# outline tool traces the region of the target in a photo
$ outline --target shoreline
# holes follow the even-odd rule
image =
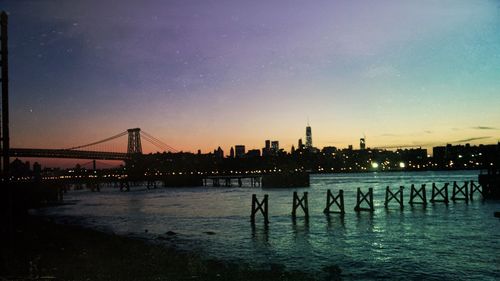
[[[111,234],[95,230],[73,225],[56,224],[49,218],[30,215],[23,219],[15,228],[12,236],[2,240],[0,275],[0,280],[263,280],[340,280],[340,269],[334,266],[328,269],[323,276],[311,276],[305,272],[287,271],[283,266],[276,264],[269,265],[269,269],[259,270],[253,269],[243,264],[239,264],[212,259],[206,259],[193,252],[187,252],[149,242],[139,239]]]

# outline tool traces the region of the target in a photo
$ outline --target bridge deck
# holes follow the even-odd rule
[[[45,158],[60,158],[83,159],[110,160],[126,160],[130,159],[130,155],[126,153],[112,152],[90,151],[85,151],[62,149],[47,149],[25,148],[11,148],[9,153],[10,157],[22,157]]]

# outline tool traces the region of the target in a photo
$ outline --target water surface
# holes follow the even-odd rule
[[[377,278],[443,280],[500,280],[500,220],[493,216],[493,211],[500,211],[500,201],[483,201],[477,192],[473,201],[467,204],[463,201],[429,204],[425,207],[418,205],[411,207],[408,203],[411,184],[427,184],[427,200],[431,199],[431,183],[436,183],[440,188],[445,182],[477,180],[478,171],[455,171],[451,172],[408,172],[312,175],[310,188],[282,189],[241,188],[237,187],[163,188],[148,190],[143,186],[132,187],[132,191],[127,193],[111,188],[103,188],[99,194],[86,191],[70,191],[65,199],[76,204],[56,207],[44,210],[44,214],[75,221],[85,226],[125,235],[137,236],[157,242],[172,245],[182,250],[196,251],[206,257],[239,262],[257,268],[268,267],[272,264],[281,264],[290,270],[298,269],[322,277],[327,266],[339,265],[344,279],[353,280]],[[265,193],[269,195],[269,226],[265,228],[262,218],[258,216],[255,227],[251,226],[249,218],[251,199],[253,192],[261,199]],[[327,188],[335,193],[340,189],[344,190],[346,213],[343,218],[336,213],[326,217],[322,212],[325,207]],[[293,191],[309,192],[310,219],[305,221],[300,210],[296,222],[291,219],[292,197]],[[354,213],[357,187],[365,191],[370,187],[374,190],[375,213]],[[389,185],[395,192],[400,185],[404,186],[404,211],[394,202],[388,209],[384,209],[385,189]],[[176,235],[167,235],[166,231],[174,231]],[[452,189],[450,184],[449,191],[450,199]]]

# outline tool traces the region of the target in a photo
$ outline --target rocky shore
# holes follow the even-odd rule
[[[269,269],[263,270],[255,270],[242,265],[204,259],[195,253],[187,253],[149,243],[141,240],[104,233],[75,226],[56,224],[48,219],[29,216],[22,223],[15,227],[13,234],[9,237],[2,239],[2,249],[0,255],[0,280],[183,280],[318,280],[316,276],[311,276],[302,272],[289,272],[279,265],[270,265]],[[340,270],[336,267],[328,270],[320,280],[340,280]]]

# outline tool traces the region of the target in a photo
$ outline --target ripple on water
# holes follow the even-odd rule
[[[484,201],[476,199],[468,204],[462,201],[446,205],[442,203],[408,206],[409,185],[428,184],[427,192],[430,199],[431,185],[434,181],[440,186],[445,182],[475,180],[478,173],[474,171],[446,172],[384,173],[313,175],[311,179],[311,188],[296,190],[309,192],[310,219],[306,222],[299,211],[295,224],[290,217],[292,189],[225,188],[160,188],[149,191],[141,187],[130,193],[120,193],[113,189],[103,189],[101,193],[80,191],[68,193],[68,199],[76,204],[56,207],[44,210],[48,215],[69,217],[80,224],[121,234],[127,234],[149,239],[184,250],[199,252],[208,257],[245,263],[257,268],[264,268],[274,264],[282,264],[288,269],[298,269],[321,275],[340,266],[344,279],[358,280],[375,278],[386,279],[463,280],[499,280],[500,224],[492,215],[494,211],[500,210],[500,201]],[[265,227],[260,216],[254,228],[249,224],[250,202],[253,192],[260,198],[265,194],[269,194],[270,225]],[[344,190],[346,213],[344,217],[334,214],[327,216],[323,215],[326,189]],[[353,210],[358,186],[366,191],[370,187],[374,188],[375,213],[356,214]],[[404,209],[400,210],[395,201],[388,209],[384,209],[385,189],[386,185],[394,189],[404,185]],[[176,233],[168,239],[156,239],[169,231]]]

